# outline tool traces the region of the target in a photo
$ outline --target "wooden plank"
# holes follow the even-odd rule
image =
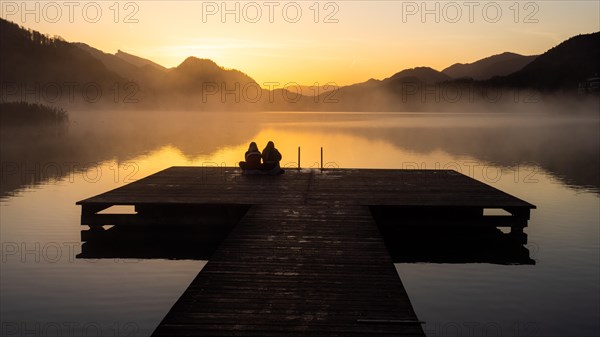
[[[330,336],[361,335],[365,336],[396,335],[425,336],[368,208],[364,206],[255,205],[234,229],[155,330],[153,336]]]
[[[363,205],[445,206],[465,206],[489,208],[536,208],[533,205],[459,173],[448,170],[389,170],[355,169],[333,169],[321,171],[311,170],[288,170],[282,176],[250,176],[242,175],[240,170],[235,168],[172,167],[130,184],[79,202],[80,205],[95,204],[103,204],[122,205],[156,203],[170,204],[174,203],[203,204],[243,204],[252,205],[270,203],[282,204],[325,203],[333,202],[340,204]]]

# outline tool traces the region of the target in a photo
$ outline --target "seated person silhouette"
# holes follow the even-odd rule
[[[282,159],[282,155],[280,153],[275,147],[274,143],[271,141],[269,141],[266,146],[263,150],[261,155],[262,157],[263,163],[261,166],[261,171],[266,172],[264,173],[275,175],[284,173],[284,171],[280,166],[280,160]]]
[[[256,142],[251,142],[248,149],[245,154],[245,161],[241,161],[239,164],[243,171],[256,170],[261,169],[261,153],[258,149]]]

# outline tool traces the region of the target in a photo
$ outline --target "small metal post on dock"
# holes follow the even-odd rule
[[[321,158],[320,164],[321,172],[323,169],[323,147],[321,147],[320,150],[320,160]]]
[[[300,154],[301,149],[300,151],[300,146],[298,146],[298,171],[300,168],[300,159],[301,153]]]

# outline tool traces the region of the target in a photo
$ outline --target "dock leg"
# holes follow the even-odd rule
[[[527,234],[523,232],[523,227],[517,226],[513,226],[508,234],[512,241],[513,239],[515,243],[522,244],[522,245],[527,244]]]

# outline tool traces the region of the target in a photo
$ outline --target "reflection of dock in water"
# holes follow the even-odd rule
[[[155,336],[188,335],[368,335],[391,334],[423,335],[423,331],[392,261],[532,263],[523,244],[527,241],[523,231],[533,205],[453,171],[427,170],[290,170],[281,176],[244,176],[235,168],[215,168],[173,167],[120,188],[79,202],[82,207],[82,225],[90,225],[90,230],[82,231],[82,257],[153,257],[210,259],[207,264],[169,312],[155,331]],[[134,205],[137,214],[106,214],[105,209],[117,205]],[[486,209],[503,209],[507,215],[483,215]],[[489,250],[486,254],[468,255],[469,247]],[[457,235],[433,239],[431,231]],[[455,239],[462,239],[463,252],[451,249],[456,243]],[[500,226],[511,227],[511,233],[504,234],[496,230]],[[494,246],[506,252],[494,257]],[[494,241],[491,247],[476,238]],[[115,225],[104,231],[102,225]],[[440,249],[427,249],[427,244]]]
[[[530,251],[520,242],[515,240],[510,234],[506,234],[496,228],[485,227],[481,228],[467,228],[463,227],[449,228],[430,227],[426,228],[414,228],[404,229],[387,227],[381,228],[386,245],[394,263],[416,263],[420,262],[437,263],[474,263],[511,264],[535,264],[534,260],[530,258]]]

